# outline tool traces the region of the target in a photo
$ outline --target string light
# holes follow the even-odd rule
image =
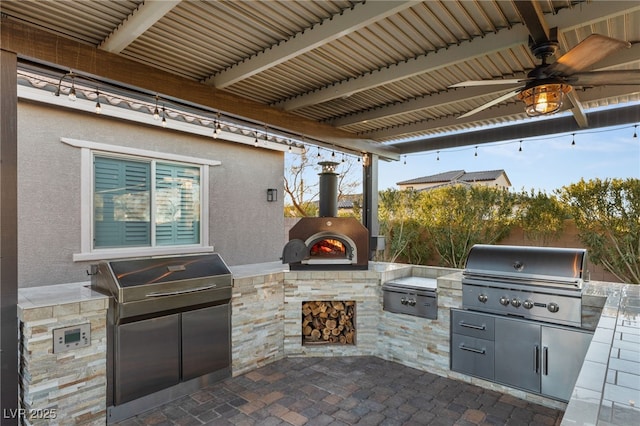
[[[95,112],[96,114],[100,114],[102,112],[102,108],[99,100],[100,94],[98,89],[96,89],[96,99]]]
[[[74,101],[77,99],[75,87],[75,79],[73,75],[71,77],[72,81],[72,85],[68,95],[69,100]]]
[[[214,127],[213,138],[216,139],[219,135],[221,132],[220,116],[220,112],[218,112],[216,118],[214,122]]]
[[[153,117],[155,120],[159,120],[160,117],[158,107],[158,103],[159,97],[157,94],[155,97],[155,108],[153,113]]]
[[[254,145],[256,147],[258,147],[259,143],[258,136],[257,137],[257,132],[255,132],[255,136]]]
[[[59,97],[62,80],[66,77],[71,77],[72,83],[69,92],[69,100],[77,100],[75,84],[75,78],[77,75],[72,72],[63,75],[57,85],[57,89],[53,94]],[[214,124],[214,138],[221,133],[221,120],[220,122],[221,113],[217,112]],[[153,116],[156,120],[160,119],[160,115],[158,107],[160,97],[157,93],[155,96],[155,107],[153,111]],[[100,114],[102,110],[99,97],[101,92],[96,88],[95,90],[96,96],[96,101],[95,110],[96,114]],[[162,124],[165,128],[167,124],[167,110],[164,104],[162,107]],[[197,117],[189,116],[189,114],[182,111],[173,111],[178,115],[185,118],[199,118]],[[126,98],[119,99],[132,107],[132,103],[137,102]],[[637,130],[638,124],[635,124],[632,138],[637,139]],[[90,77],[78,76],[80,78],[93,81],[97,83],[103,83],[99,81],[91,79]],[[367,160],[366,153],[364,157],[356,156],[358,162],[362,162],[363,160]],[[612,131],[607,129],[597,132],[581,132],[581,134],[599,133],[605,131]],[[254,131],[256,146],[258,145],[258,131]],[[478,157],[478,146],[474,146],[474,157]],[[268,141],[267,126],[265,126],[265,145]],[[311,146],[316,145],[318,148],[318,158],[321,158],[320,146],[312,143]],[[575,145],[575,133],[571,133],[572,137],[572,145]],[[306,141],[302,143],[302,150],[306,152]],[[292,143],[287,143],[289,152],[292,152]],[[519,152],[522,152],[522,139],[519,142]],[[501,143],[495,143],[490,145],[500,145],[514,142],[503,142]],[[438,150],[436,160],[440,162],[440,150]],[[117,97],[108,95],[107,99],[111,102],[110,98],[117,99]],[[32,76],[27,78],[35,80],[41,79]],[[404,165],[407,160],[407,155],[404,155]],[[335,158],[335,152],[332,152],[332,158]],[[542,138],[539,140],[547,140],[551,138]],[[343,163],[345,160],[345,155],[343,152]],[[201,122],[206,119],[200,118]],[[208,127],[210,124],[204,126]]]
[[[153,95],[132,91],[134,96],[124,95],[118,95],[108,90],[104,92],[100,90],[104,81],[97,80],[89,76],[82,76],[70,71],[62,75],[57,82],[50,77],[35,74],[31,72],[18,70],[18,77],[26,80],[34,86],[41,88],[48,84],[54,87],[53,96],[59,96],[66,88],[62,85],[67,77],[72,80],[71,87],[67,93],[71,95],[70,100],[77,100],[78,95],[84,101],[94,99],[95,103],[94,109],[96,114],[104,113],[101,102],[104,100],[112,105],[116,105],[120,108],[128,108],[135,111],[151,113],[155,120],[160,120],[163,127],[168,126],[168,118],[176,116],[179,121],[208,128],[210,132],[213,123],[213,138],[222,133],[222,115],[220,111],[212,112],[198,109],[196,113],[190,113],[183,104],[172,108],[163,103],[159,102],[161,98],[159,94]],[[265,130],[264,143],[268,146],[269,141],[273,141],[276,145],[286,145],[286,151],[293,153],[293,148],[305,153],[311,147],[320,145],[319,143],[307,142],[304,135],[299,135],[301,142],[295,141],[287,136],[269,135],[267,125],[263,124]],[[255,130],[254,123],[243,124],[241,120],[232,120],[226,124],[229,133],[245,136],[254,134],[256,138],[261,138],[259,130]],[[84,83],[75,88],[75,77],[95,83],[88,87]],[[356,157],[361,154],[353,153]],[[140,111],[141,106],[145,111]]]
[[[407,155],[404,155],[404,165],[408,164],[407,163]]]
[[[574,146],[575,144],[575,133],[572,133],[572,141],[571,145]]]

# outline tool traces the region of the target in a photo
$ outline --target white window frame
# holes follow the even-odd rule
[[[209,167],[222,165],[221,161],[198,158],[176,154],[161,153],[153,151],[62,137],[61,142],[80,149],[81,153],[80,189],[81,195],[81,236],[80,253],[73,253],[73,261],[89,261],[113,258],[123,258],[185,254],[208,252],[213,252],[214,248],[209,241]],[[200,181],[201,195],[200,244],[169,246],[119,248],[99,249],[93,248],[93,202],[94,190],[93,161],[94,155],[106,155],[127,157],[135,159],[146,159],[162,161],[169,161],[199,167],[201,171]]]

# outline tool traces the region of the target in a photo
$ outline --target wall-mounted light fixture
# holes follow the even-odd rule
[[[269,188],[268,190],[267,188],[267,201],[269,202],[273,202],[277,201],[277,189],[273,188]]]

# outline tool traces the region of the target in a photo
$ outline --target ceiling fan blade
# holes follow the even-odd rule
[[[458,119],[467,117],[477,113],[492,106],[500,103],[514,96],[521,91],[521,89],[517,89],[495,99],[485,104],[466,113],[458,117]]]
[[[454,84],[449,86],[449,88],[468,87],[476,86],[499,85],[509,85],[522,83],[527,80],[519,79],[498,79],[494,80],[470,80]]]
[[[598,34],[592,34],[562,56],[555,62],[551,64],[545,69],[545,73],[551,76],[561,75],[568,76],[585,69],[591,65],[596,63],[618,50],[631,47],[630,43],[625,41],[608,37]]]
[[[617,85],[640,85],[640,69],[638,70],[602,71],[596,71],[580,73],[576,73],[565,79],[569,84],[576,86],[594,86]]]

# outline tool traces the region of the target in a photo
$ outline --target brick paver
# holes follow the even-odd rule
[[[295,426],[333,426],[356,425],[362,426],[477,425],[559,425],[563,412],[541,406],[507,395],[462,382],[445,378],[373,357],[332,357],[328,358],[290,358],[278,361],[241,376],[224,380],[133,418],[116,424],[120,426],[176,425]]]

